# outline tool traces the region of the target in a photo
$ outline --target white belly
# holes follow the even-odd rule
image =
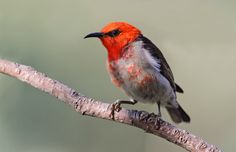
[[[150,60],[150,56],[142,51],[138,51],[133,48],[129,49],[124,57],[114,62],[110,62],[110,66],[112,66],[112,71],[110,70],[111,77],[114,83],[119,82],[119,86],[125,91],[128,96],[135,100],[146,103],[160,103],[165,106],[177,106],[176,97],[175,93],[170,85],[169,81],[165,77],[161,75],[160,70],[156,64],[155,68],[150,62],[155,62]]]
[[[145,71],[141,70],[142,72],[135,70],[132,72],[129,70],[132,65],[128,65],[124,68],[123,66],[120,73],[122,78],[123,82],[121,85],[122,89],[126,92],[127,95],[136,100],[141,102],[150,103],[157,103],[159,102],[163,105],[167,106],[168,102],[169,104],[174,100],[175,102],[175,94],[166,78],[165,78],[158,72],[153,73],[153,72],[149,70]]]

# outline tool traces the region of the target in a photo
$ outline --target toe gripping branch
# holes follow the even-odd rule
[[[132,123],[133,124],[138,126],[142,126],[140,127],[143,128],[146,132],[150,132],[150,130],[159,130],[161,126],[163,126],[165,122],[166,121],[164,121],[157,115],[153,113],[149,113],[145,111],[130,110],[129,115],[132,120],[133,120]],[[145,126],[143,125],[144,123],[145,125]]]
[[[128,104],[133,105],[137,103],[137,101],[135,100],[128,101],[126,100],[121,100],[120,99],[116,100],[113,104],[110,105],[112,106],[111,108],[111,112],[110,116],[111,114],[113,121],[114,119],[114,117],[115,111],[119,112],[122,108],[121,109],[121,104]]]
[[[150,127],[151,127],[156,130],[156,129],[158,130],[163,123],[165,123],[166,122],[161,119],[160,111],[157,115],[153,113],[149,113],[145,111],[131,110],[129,110],[129,116],[132,121],[132,124],[141,125],[145,124],[146,125],[141,127],[147,132],[150,132]],[[137,103],[137,101],[136,100],[130,101],[121,100],[117,99],[112,105],[111,103],[111,114],[110,114],[113,120],[115,120],[115,111],[118,112],[121,110],[121,104],[131,104],[133,105]],[[153,128],[154,127],[156,128]]]

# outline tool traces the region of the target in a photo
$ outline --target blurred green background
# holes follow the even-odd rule
[[[86,34],[98,31],[110,21],[126,21],[140,28],[145,36],[149,37],[162,51],[172,68],[176,82],[184,88],[186,94],[178,95],[178,100],[191,117],[192,121],[190,124],[183,124],[177,125],[195,134],[227,151],[235,151],[236,123],[235,118],[236,92],[236,2],[228,0],[223,1],[217,0],[198,1],[192,0],[169,1],[163,0],[121,0],[117,1],[109,0],[97,1],[89,0],[0,0],[0,57],[31,66],[44,73],[76,89],[82,93],[93,98],[111,102],[117,99],[128,99],[121,91],[112,85],[105,68],[106,50],[97,39],[82,39]],[[79,115],[68,106],[52,97],[19,81],[0,74],[0,152],[9,152],[106,152],[110,151],[115,152],[125,151],[134,152],[154,152],[158,151],[181,152],[185,150],[160,138],[146,133],[136,128],[108,121]],[[140,104],[134,107],[130,106],[125,107],[156,112],[156,105]],[[163,108],[164,119],[171,121]]]

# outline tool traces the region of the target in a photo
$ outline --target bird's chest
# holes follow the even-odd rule
[[[140,96],[140,99],[147,98],[148,98],[149,95],[151,99],[156,93],[157,83],[156,71],[152,68],[148,62],[146,62],[144,56],[143,56],[137,52],[135,52],[131,50],[129,50],[123,55],[121,59],[114,61],[108,63],[108,67],[110,75],[112,80],[115,85],[122,88],[128,95],[132,97],[136,97]]]
[[[112,80],[117,86],[132,85],[136,85],[141,84],[144,79],[149,79],[147,78],[151,77],[143,68],[139,66],[134,62],[130,61],[126,61],[122,60],[123,61],[118,61],[117,63],[110,65],[110,70],[109,70]]]
[[[135,51],[129,50],[119,59],[114,61],[108,62],[108,66],[109,72],[111,76],[112,80],[115,84],[119,86],[131,83],[130,85],[135,85],[137,83],[141,83],[142,80],[147,79],[150,77],[150,72],[147,72],[147,69],[145,69],[145,63],[140,63],[141,59],[139,53],[138,55]]]

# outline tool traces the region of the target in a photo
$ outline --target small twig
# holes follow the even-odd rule
[[[95,117],[114,121],[134,126],[144,130],[149,133],[159,136],[175,144],[180,146],[189,151],[194,152],[223,152],[222,150],[218,149],[215,145],[209,144],[202,139],[192,134],[185,130],[180,129],[173,125],[157,117],[157,115],[148,113],[144,111],[130,110],[123,108],[118,112],[115,112],[113,117],[111,112],[112,107],[110,104],[95,100],[91,98],[85,96],[81,94],[67,86],[55,80],[48,77],[44,74],[37,71],[31,67],[23,65],[9,61],[0,59],[0,73],[2,73],[14,77],[35,87],[51,95],[56,97],[60,100],[73,107],[76,111],[81,113],[82,115],[86,115]]]

